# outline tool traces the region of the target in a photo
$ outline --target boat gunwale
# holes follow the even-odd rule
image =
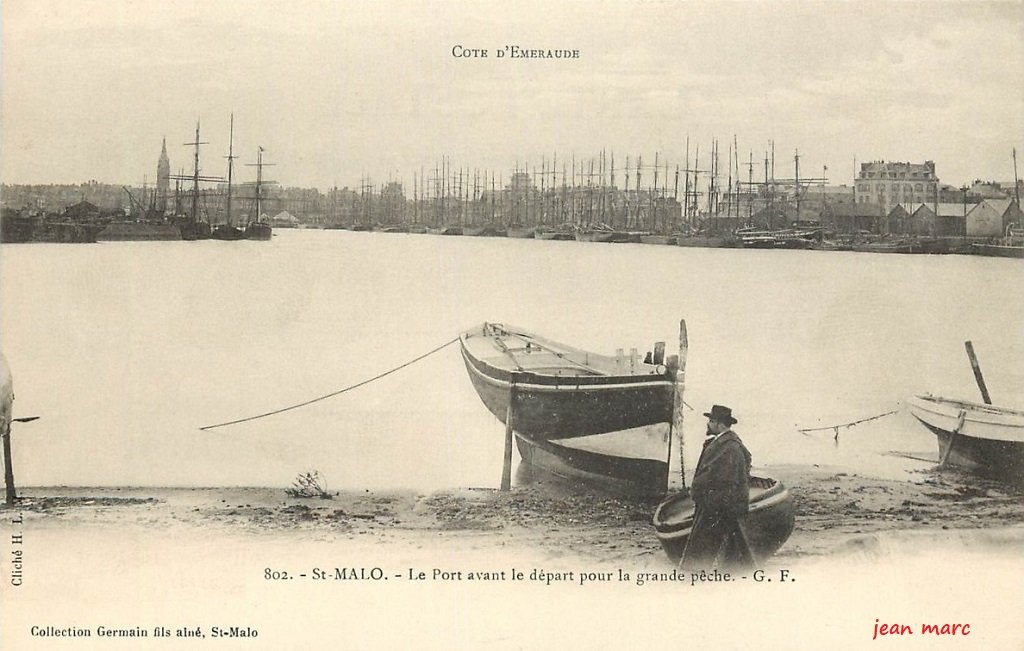
[[[580,366],[589,370],[591,374],[583,375],[561,375],[540,372],[536,369],[510,370],[495,365],[475,355],[469,348],[466,341],[472,336],[495,340],[493,335],[471,335],[469,330],[459,336],[460,346],[463,356],[477,372],[492,383],[504,386],[510,384],[513,374],[517,376],[517,386],[535,385],[544,388],[620,388],[662,384],[675,384],[667,369],[665,373],[612,373],[570,360],[566,363],[565,369]],[[594,357],[614,364],[615,358],[600,355],[541,338],[530,333],[520,332],[509,333],[518,336],[526,335],[543,346],[551,345],[568,353],[577,353]],[[659,366],[640,362],[641,365],[655,369]]]
[[[659,504],[652,517],[652,523],[659,539],[670,540],[688,535],[692,529],[692,516],[686,521],[673,524],[668,521],[662,512],[665,506],[674,503],[676,499],[689,499],[690,495],[677,494],[667,498]],[[772,508],[792,498],[788,487],[779,480],[772,479],[772,485],[764,490],[762,494],[763,498],[750,502],[747,516]],[[750,477],[754,479],[759,477]]]
[[[927,395],[917,395],[908,401],[912,409],[916,408],[939,416],[956,419],[960,410],[968,411],[968,420],[979,423],[1018,428],[1024,428],[1024,411],[993,405]],[[1017,422],[1007,422],[1000,420],[993,420],[976,417],[978,416],[1002,417],[1017,420]],[[949,414],[940,410],[941,407],[957,410],[957,413]]]
[[[462,354],[470,369],[486,382],[498,387],[511,387],[513,373],[517,378],[515,385],[521,389],[529,389],[545,391],[577,391],[602,390],[646,389],[655,386],[671,386],[674,382],[666,376],[651,375],[637,376],[602,375],[598,376],[573,376],[536,374],[530,371],[512,371],[501,369],[475,357],[463,347]]]

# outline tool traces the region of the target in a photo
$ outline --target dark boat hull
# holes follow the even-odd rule
[[[669,465],[667,458],[630,457],[581,449],[568,445],[572,440],[538,440],[516,433],[516,442],[523,462],[561,478],[572,480],[579,480],[607,488],[612,487],[619,493],[642,495],[663,495],[668,481]]]
[[[270,224],[262,222],[255,222],[247,225],[245,232],[245,238],[251,240],[258,240],[263,241],[270,240],[272,236],[272,227]]]
[[[242,229],[224,224],[222,224],[215,227],[211,233],[211,239],[230,241],[236,241],[245,239],[246,235]]]
[[[580,384],[593,378],[550,378],[529,373],[518,373],[516,379],[514,429],[532,439],[550,440],[591,435],[671,421],[673,385],[666,377],[626,383],[611,381]],[[488,410],[504,424],[510,403],[512,376],[508,373],[497,371],[476,360],[463,349],[463,355],[472,384]]]
[[[576,239],[574,233],[568,231],[554,230],[537,230],[533,236],[535,239],[542,240],[565,241],[571,241]]]
[[[110,224],[96,235],[96,241],[155,241],[178,240],[182,239],[180,229],[171,223],[117,222]]]
[[[795,506],[788,490],[781,482],[768,478],[750,477],[749,511],[743,520],[742,527],[752,551],[759,560],[763,560],[776,552],[788,539],[795,527]],[[684,493],[677,493],[667,498],[658,506],[653,519],[657,537],[670,560],[677,565],[681,558],[692,529],[694,510],[693,501]]]

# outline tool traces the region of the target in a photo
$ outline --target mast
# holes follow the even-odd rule
[[[227,157],[228,161],[227,191],[226,200],[226,223],[229,227],[233,225],[232,214],[232,183],[233,161],[235,157],[233,155],[233,114],[232,112],[230,118],[229,141],[229,153]]]
[[[1014,168],[1014,182],[1015,198],[1017,205],[1018,210],[1020,210],[1020,185],[1017,168],[1016,150],[1014,146],[1012,153]]]
[[[201,144],[209,144],[199,140],[200,136],[200,120],[197,120],[194,142],[184,144],[194,146],[194,159],[193,188],[190,215],[191,221],[195,224],[198,220],[198,207],[199,185],[200,176],[199,173],[199,148]]]

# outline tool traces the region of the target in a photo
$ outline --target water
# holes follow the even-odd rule
[[[842,430],[837,448],[829,431],[804,437],[795,429],[843,423],[894,409],[903,398],[923,391],[980,400],[962,342],[973,340],[993,401],[1011,406],[1024,404],[1024,288],[1019,261],[959,256],[916,256],[800,251],[752,251],[327,231],[279,230],[271,242],[130,242],[87,245],[5,245],[0,251],[2,344],[15,376],[15,416],[41,415],[37,422],[14,425],[14,469],[20,485],[288,485],[299,472],[317,468],[334,488],[496,486],[500,479],[504,428],[487,412],[471,388],[455,345],[379,382],[299,410],[208,432],[199,427],[260,413],[329,393],[397,366],[484,320],[507,322],[599,353],[635,347],[643,354],[658,339],[677,347],[679,318],[686,318],[689,336],[685,400],[697,410],[686,412],[687,458],[691,469],[705,422],[699,414],[715,402],[733,407],[738,431],[760,465],[795,463],[838,464],[861,472],[901,472],[915,463],[881,455],[891,449],[936,456],[934,439],[906,413]]]

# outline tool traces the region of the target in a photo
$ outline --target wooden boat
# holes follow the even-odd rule
[[[562,477],[594,480],[633,492],[664,494],[668,476],[669,426],[672,415],[675,371],[665,365],[663,344],[656,345],[650,363],[638,360],[636,354],[603,356],[554,342],[514,327],[485,323],[460,335],[461,350],[470,380],[485,406],[504,424],[510,419],[522,460]]]
[[[1024,258],[1024,246],[1018,245],[994,244],[972,243],[972,252],[978,255],[1013,258]]]
[[[229,224],[225,223],[216,225],[211,232],[211,239],[234,241],[245,239],[246,235],[244,230]]]
[[[1024,411],[984,404],[927,395],[919,395],[907,400],[911,413],[937,437],[940,458],[943,463],[949,463],[984,473],[1002,476],[1019,480],[1024,479]]]
[[[795,525],[795,507],[788,489],[779,481],[771,478],[751,477],[749,481],[749,511],[742,525],[752,552],[759,560],[774,554],[790,536]],[[672,562],[678,564],[692,529],[694,513],[694,505],[687,492],[681,492],[668,497],[657,508],[653,517],[653,523],[660,543]]]
[[[518,226],[512,225],[507,228],[507,235],[509,238],[526,239],[534,239],[536,229],[534,227],[524,226]]]
[[[658,245],[675,245],[679,236],[677,235],[653,234],[644,234],[640,236],[640,243]]]
[[[616,232],[610,229],[596,228],[578,230],[575,234],[576,241],[595,242],[612,242]]]
[[[273,228],[269,222],[260,220],[262,221],[252,221],[247,224],[245,231],[245,238],[251,240],[259,240],[263,241],[270,240],[273,234]]]
[[[564,228],[544,228],[542,227],[535,230],[534,234],[534,238],[540,240],[547,240],[570,241],[576,239],[575,234],[572,229]]]
[[[851,244],[851,250],[858,252],[885,253],[896,253],[907,254],[915,252],[915,248],[913,243],[909,241],[896,241],[878,240],[874,241],[855,242]]]
[[[680,235],[676,240],[676,245],[684,247],[716,248],[733,247],[738,244],[738,240],[722,236],[710,235]]]

